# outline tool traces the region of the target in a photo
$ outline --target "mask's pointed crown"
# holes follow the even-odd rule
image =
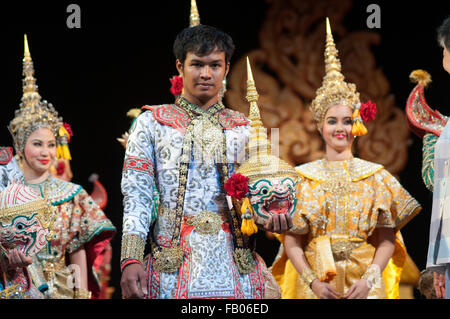
[[[281,178],[286,177],[297,178],[297,174],[292,166],[275,156],[271,154],[271,149],[266,130],[262,123],[259,108],[257,104],[259,96],[257,92],[249,60],[247,56],[247,93],[246,98],[250,104],[249,119],[251,120],[250,127],[250,134],[248,146],[249,154],[249,159],[239,167],[238,172],[249,178],[249,185],[261,178]]]

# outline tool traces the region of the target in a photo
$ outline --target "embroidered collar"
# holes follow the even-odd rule
[[[152,111],[154,119],[160,124],[172,126],[175,129],[184,134],[187,127],[190,124],[191,118],[190,114],[194,113],[197,115],[204,115],[208,114],[213,116],[217,115],[218,120],[223,129],[232,129],[237,126],[245,125],[249,124],[249,120],[241,113],[227,108],[220,102],[213,105],[206,110],[201,109],[199,106],[192,104],[182,97],[177,99],[176,104],[171,104],[148,106],[143,106],[142,109],[148,110]]]
[[[221,111],[226,108],[225,107],[221,102],[216,103],[208,108],[209,109],[205,110],[198,106],[192,103],[188,102],[185,98],[181,96],[176,100],[175,104],[179,106],[185,110],[189,112],[188,113],[199,116],[207,115],[214,116],[220,111]]]
[[[42,196],[50,201],[53,206],[59,205],[72,199],[75,195],[79,193],[82,188],[81,186],[76,184],[55,178],[51,176],[46,180],[37,184],[30,184],[26,182],[22,176],[22,182],[26,185],[38,190],[41,195]]]
[[[354,158],[350,160],[338,161],[328,161],[325,159],[321,159],[308,163],[296,167],[297,172],[301,175],[309,179],[319,182],[324,182],[329,180],[331,175],[347,175],[352,182],[358,181],[368,177],[383,169],[382,165],[363,160],[359,158]]]

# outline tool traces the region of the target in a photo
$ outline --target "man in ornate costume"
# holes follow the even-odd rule
[[[144,112],[138,116],[132,125],[127,143],[122,179],[122,192],[124,196],[124,209],[121,266],[122,272],[121,286],[123,298],[268,298],[266,283],[271,276],[261,258],[253,253],[246,237],[240,230],[240,217],[226,200],[224,186],[238,164],[243,162],[249,134],[249,120],[242,114],[224,107],[220,100],[220,89],[227,73],[234,46],[230,37],[221,31],[207,25],[197,25],[185,29],[178,35],[174,43],[176,66],[182,78],[182,92],[173,104],[143,107]],[[271,218],[265,229],[278,232],[288,230],[292,224],[289,216],[281,215]],[[150,243],[150,254],[144,259],[147,236]],[[155,201],[153,190],[156,185],[160,199]]]
[[[295,167],[299,175],[299,186],[298,209],[293,221],[295,226],[284,238],[281,252],[275,261],[271,270],[282,288],[283,298],[313,299],[318,298],[386,298],[398,284],[401,271],[391,271],[403,267],[405,254],[404,247],[395,237],[398,230],[420,211],[420,206],[390,173],[379,164],[368,162],[353,156],[351,147],[355,137],[366,134],[367,130],[363,123],[374,118],[376,111],[375,105],[370,102],[362,105],[354,83],[345,83],[328,19],[325,54],[325,74],[322,85],[316,92],[316,96],[311,105],[311,111],[326,145],[325,158]],[[386,270],[390,270],[390,274],[386,281]],[[400,257],[400,261],[396,263],[396,257]]]
[[[424,97],[424,89],[431,81],[431,77],[425,70],[416,70],[411,73],[410,77],[413,81],[418,83],[411,92],[406,105],[406,112],[412,131],[423,139],[423,154],[422,177],[427,188],[433,192],[433,201],[427,262],[427,270],[434,272],[434,289],[438,298],[450,299],[450,238],[447,233],[450,228],[450,126],[449,118],[430,108]],[[438,40],[443,50],[443,68],[450,74],[450,16],[442,24],[438,30]]]
[[[116,230],[95,202],[81,186],[51,176],[51,167],[56,158],[71,159],[67,143],[69,135],[55,109],[51,104],[42,99],[37,90],[33,64],[25,35],[25,53],[23,63],[24,70],[23,95],[19,109],[15,111],[15,116],[8,127],[12,135],[16,152],[19,159],[12,170],[5,170],[8,174],[7,178],[13,178],[30,187],[51,203],[51,208],[55,218],[52,230],[52,237],[48,244],[33,257],[32,264],[26,268],[36,287],[43,293],[45,298],[83,298],[98,297],[100,288],[93,272],[92,267],[100,256],[103,249],[110,241]]]

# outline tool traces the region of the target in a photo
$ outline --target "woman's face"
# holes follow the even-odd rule
[[[443,67],[449,74],[450,72],[450,53],[444,46],[443,51]]]
[[[48,171],[56,155],[56,141],[55,136],[51,130],[47,128],[40,128],[33,132],[28,138],[25,145],[23,154],[23,163],[24,169],[31,169],[34,173],[39,175],[44,173]]]
[[[352,111],[350,107],[345,105],[334,105],[329,108],[325,116],[322,127],[322,132],[321,132],[327,146],[338,152],[341,152],[345,150],[350,148],[354,140],[354,137],[351,132],[352,130]]]

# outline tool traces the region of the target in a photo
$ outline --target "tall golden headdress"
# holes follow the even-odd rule
[[[23,71],[24,78],[23,81],[23,94],[19,108],[15,112],[15,117],[10,123],[8,127],[12,135],[16,152],[23,152],[27,138],[29,137],[31,133],[40,128],[48,128],[53,131],[57,140],[57,158],[71,159],[70,153],[67,144],[69,134],[63,125],[62,119],[51,103],[41,99],[34,75],[34,69],[28,45],[27,36],[24,34],[24,48]]]
[[[325,75],[323,79],[322,85],[316,92],[316,96],[312,102],[310,108],[313,114],[315,121],[321,126],[327,111],[331,106],[339,104],[349,106],[354,112],[353,118],[355,131],[353,135],[362,135],[367,133],[367,129],[364,133],[365,127],[361,128],[362,122],[359,115],[360,99],[359,93],[356,90],[355,84],[345,82],[343,74],[341,72],[341,64],[338,55],[338,51],[335,45],[328,17],[326,19],[326,43],[324,55],[325,59]],[[358,129],[362,129],[362,131],[358,133]]]
[[[248,78],[247,83],[247,99],[250,104],[249,118],[251,121],[250,135],[248,147],[249,149],[249,159],[241,165],[237,172],[249,178],[249,184],[253,184],[257,180],[261,178],[278,178],[291,177],[296,179],[298,175],[293,167],[286,162],[271,153],[271,147],[267,137],[267,133],[266,130],[262,124],[258,104],[257,106],[258,95],[252,73],[248,56],[247,59],[247,74]]]

